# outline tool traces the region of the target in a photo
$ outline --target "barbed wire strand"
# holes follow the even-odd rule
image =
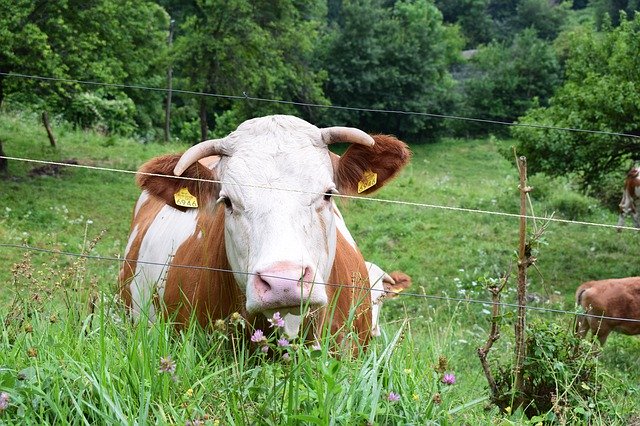
[[[78,253],[48,249],[21,244],[12,244],[0,243],[0,247],[20,249],[37,252],[96,260],[112,261],[117,262],[131,262],[156,266],[170,267],[211,271],[229,273],[253,276],[258,274],[255,273],[203,266],[191,265],[175,264],[167,262],[158,262],[146,261],[116,257],[111,257],[82,253]],[[618,320],[630,322],[640,322],[640,319],[618,317],[614,317],[569,311],[560,309],[548,308],[525,305],[520,305],[516,303],[498,302],[496,304],[502,307],[515,308],[524,308],[530,310],[541,312],[569,315],[577,315],[609,320]],[[396,296],[408,297],[473,304],[481,304],[487,306],[492,306],[495,302],[488,300],[481,300],[477,299],[423,294],[403,291],[399,293],[395,293]],[[310,284],[332,287],[337,287],[351,289],[362,289],[362,287],[340,283],[332,283],[311,281]],[[268,278],[276,278],[285,280],[296,281],[295,279],[273,275],[259,274]],[[368,290],[377,292],[388,293],[388,290],[371,288]]]
[[[317,195],[324,194],[313,191],[308,191],[300,189],[258,185],[207,179],[168,175],[96,166],[58,162],[7,156],[0,156],[1,159],[76,168],[136,175],[141,175],[166,178],[211,183],[215,183],[268,190],[272,190]],[[369,202],[375,202],[421,208],[427,208],[469,213],[481,214],[514,218],[521,218],[521,214],[504,212],[448,206],[399,200],[392,200],[363,196],[348,195],[336,193],[331,195],[338,198],[357,200],[363,200]],[[640,231],[638,228],[593,222],[571,220],[552,217],[545,217],[526,215],[524,217],[528,219],[560,223],[592,226],[606,228],[614,228],[620,230]]]
[[[612,136],[640,139],[640,135],[636,135],[627,133],[585,129],[529,123],[512,122],[501,120],[486,119],[445,114],[430,113],[426,112],[368,108],[331,105],[253,97],[244,92],[240,95],[232,95],[185,90],[172,88],[172,89],[134,84],[109,83],[85,80],[52,77],[15,73],[0,72],[1,76],[38,80],[50,82],[57,82],[127,89],[143,90],[161,92],[169,92],[188,95],[214,97],[235,100],[248,100],[260,102],[281,104],[314,108],[332,109],[362,112],[367,112],[402,115],[410,115],[441,119],[465,121],[506,126],[530,128],[542,130],[551,130]]]

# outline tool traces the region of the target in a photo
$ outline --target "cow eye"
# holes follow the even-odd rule
[[[330,189],[325,192],[323,196],[324,200],[328,202],[329,201],[330,201],[333,195],[336,194],[337,194],[337,190],[334,189]]]
[[[232,204],[230,198],[226,196],[221,196],[218,200],[217,202],[220,203],[224,203],[225,207],[230,210],[234,210],[232,208]]]

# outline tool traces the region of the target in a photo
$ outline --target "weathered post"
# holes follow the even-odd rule
[[[515,400],[517,403],[514,405],[519,405],[524,390],[523,377],[523,369],[524,359],[526,355],[526,299],[527,269],[530,263],[528,248],[526,241],[527,221],[527,196],[531,189],[527,184],[527,168],[526,157],[520,156],[518,159],[518,164],[520,181],[519,185],[520,195],[520,215],[519,238],[518,275],[517,300],[518,300],[517,317],[515,328],[515,353],[514,372],[515,378],[514,389],[517,394]]]

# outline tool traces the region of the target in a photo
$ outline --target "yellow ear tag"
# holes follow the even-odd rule
[[[394,294],[398,294],[400,293],[405,289],[403,288],[398,288],[400,289],[395,289],[391,290]]]
[[[364,172],[362,180],[358,182],[358,193],[361,193],[373,186],[377,183],[377,174],[371,171],[372,170],[368,170]]]
[[[197,208],[198,206],[197,198],[190,193],[186,187],[184,187],[174,194],[174,198],[176,205],[184,207]]]

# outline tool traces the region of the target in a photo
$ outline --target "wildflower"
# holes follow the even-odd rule
[[[266,345],[265,345],[261,347],[261,351],[264,353],[267,353],[269,349],[270,348]]]
[[[432,399],[435,404],[440,404],[442,403],[442,399],[440,393],[435,393]]]
[[[420,398],[419,394],[415,393],[412,395],[412,399],[415,401],[418,401]]]
[[[453,385],[456,381],[455,375],[451,373],[445,373],[442,379],[442,383],[449,385]]]
[[[28,358],[29,357],[33,358],[37,357],[38,353],[38,352],[37,348],[33,347],[30,347],[27,351]]]
[[[289,353],[284,353],[282,356],[282,360],[285,362],[290,362],[290,357]]]
[[[399,394],[392,392],[390,392],[387,398],[389,402],[398,402],[400,399],[401,398]]]
[[[185,392],[185,396],[188,398],[191,398],[192,397],[194,392],[192,388],[190,388]]]
[[[284,327],[285,323],[283,319],[281,317],[279,312],[275,312],[272,317],[272,318],[267,320],[271,323],[271,327],[274,327],[279,328]]]
[[[311,347],[312,350],[314,351],[318,351],[322,349],[322,347],[320,343],[319,342],[315,342]]]
[[[168,373],[172,375],[175,373],[176,365],[176,363],[172,360],[170,355],[165,356],[167,357],[162,357],[160,360],[160,367],[159,372],[162,373]]]
[[[251,337],[251,341],[255,343],[260,343],[258,342],[266,341],[266,337],[264,335],[263,331],[259,329],[256,329],[254,333]]]
[[[7,409],[9,405],[10,397],[8,393],[7,392],[3,392],[1,393],[0,394],[0,412],[5,410]]]
[[[214,326],[215,330],[222,332],[224,332],[226,329],[226,325],[224,321],[225,320],[219,319],[215,321]]]
[[[411,374],[412,372],[412,370],[407,368],[404,369],[404,374]]]
[[[278,346],[282,347],[286,347],[289,346],[289,341],[285,338],[281,338],[277,340],[277,342]]]

